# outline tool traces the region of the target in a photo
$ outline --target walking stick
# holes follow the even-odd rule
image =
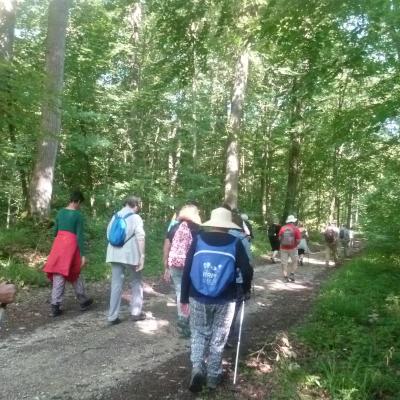
[[[238,339],[236,355],[235,364],[234,374],[233,383],[235,386],[236,382],[237,372],[238,368],[239,352],[241,340],[242,325],[244,316],[245,299],[244,301],[243,299],[242,304],[240,319],[239,332]]]

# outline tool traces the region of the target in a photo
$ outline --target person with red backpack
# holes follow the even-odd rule
[[[164,272],[164,279],[167,283],[172,280],[176,295],[178,318],[178,329],[183,337],[190,337],[190,331],[188,318],[181,312],[180,301],[181,286],[182,276],[187,254],[193,241],[193,237],[197,234],[201,221],[199,214],[199,209],[194,205],[186,205],[181,208],[177,217],[178,222],[168,231],[163,250]]]
[[[292,215],[289,215],[286,220],[286,224],[282,226],[279,232],[280,249],[281,257],[281,262],[284,282],[295,282],[295,276],[294,274],[297,268],[298,259],[298,255],[297,248],[300,242],[301,238],[301,233],[299,229],[295,225],[297,218]],[[288,276],[288,264],[290,267],[290,272]],[[288,263],[290,258],[290,264]]]
[[[338,262],[338,250],[339,234],[339,230],[334,221],[331,221],[326,227],[324,232],[325,248],[325,262],[326,266],[329,266],[329,262],[331,257],[333,258],[334,262],[334,266],[336,266]]]

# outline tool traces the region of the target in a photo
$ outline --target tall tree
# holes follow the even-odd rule
[[[228,138],[226,161],[225,192],[224,202],[232,208],[237,208],[238,199],[239,167],[239,137],[245,97],[249,70],[249,46],[246,46],[240,55],[237,62],[234,77],[233,87],[227,126]]]
[[[70,4],[70,0],[53,0],[49,2],[48,17],[48,26],[47,41],[45,87],[45,93],[42,105],[41,116],[41,129],[36,160],[31,182],[30,195],[30,208],[31,214],[42,218],[47,216],[50,210],[50,203],[53,189],[54,171],[59,142],[59,138],[61,127],[61,101],[63,85],[64,67],[66,32],[67,28]]]

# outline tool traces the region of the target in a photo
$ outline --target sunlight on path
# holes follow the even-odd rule
[[[28,399],[48,400],[53,399],[92,400],[116,386],[116,382],[127,382],[142,371],[153,371],[160,365],[181,354],[187,354],[189,350],[189,341],[180,338],[176,329],[176,306],[172,290],[167,294],[157,292],[147,283],[144,287],[146,320],[138,322],[131,321],[129,317],[129,305],[124,302],[121,308],[122,323],[112,327],[108,326],[106,320],[106,310],[96,310],[71,318],[56,320],[31,332],[11,336],[0,343],[0,364],[9,366],[2,370],[2,378],[7,384],[2,386],[1,399],[13,400]],[[257,313],[261,309],[269,308],[277,301],[281,301],[290,292],[312,291],[316,276],[327,267],[317,256],[305,261],[305,265],[298,268],[295,283],[283,283],[280,264],[262,264],[255,268],[254,288],[252,297],[246,304],[246,318]],[[123,297],[126,302],[130,300],[130,294],[128,290]]]

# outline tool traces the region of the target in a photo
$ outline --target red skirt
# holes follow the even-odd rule
[[[54,241],[46,263],[44,267],[44,271],[50,280],[52,280],[53,274],[58,274],[64,276],[69,282],[75,282],[78,278],[80,274],[81,258],[80,252],[77,240],[77,235],[68,231],[58,231],[57,235]]]

